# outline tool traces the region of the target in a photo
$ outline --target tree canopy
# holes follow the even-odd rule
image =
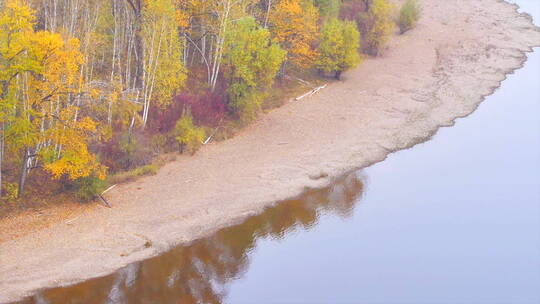
[[[317,9],[311,1],[301,0],[281,0],[275,7],[271,14],[270,18],[272,33],[282,48],[287,51],[287,57],[288,61],[297,66],[303,68],[312,66],[316,58],[316,54],[315,46],[318,34],[318,24],[319,14]]]
[[[392,6],[385,0],[347,0],[348,5],[343,6],[340,0],[0,0],[0,199],[22,196],[26,188],[43,190],[50,189],[50,193],[80,188],[82,197],[93,197],[90,193],[108,183],[108,176],[145,172],[142,168],[150,165],[161,151],[175,151],[179,143],[192,152],[199,147],[207,130],[222,130],[253,121],[269,99],[294,90],[302,79],[318,81],[317,70],[332,73],[339,79],[342,72],[360,63],[360,34],[352,21],[341,21],[339,17],[359,22],[365,49],[378,50],[385,44],[392,30],[391,20]]]
[[[322,30],[320,44],[318,49],[319,55],[316,65],[321,70],[325,72],[334,72],[337,79],[339,79],[342,72],[357,65],[360,61],[360,56],[358,52],[360,45],[360,35],[354,22],[350,21],[343,21],[336,19],[330,19],[324,26]]]
[[[267,89],[270,88],[279,69],[282,63],[285,59],[286,53],[276,42],[271,41],[269,30],[261,27],[257,25],[254,18],[250,17],[244,17],[237,21],[234,25],[228,36],[225,54],[225,59],[230,69],[228,73],[231,83],[228,89],[228,94],[231,101],[231,107],[239,113],[242,120],[248,121],[254,118],[259,109]]]

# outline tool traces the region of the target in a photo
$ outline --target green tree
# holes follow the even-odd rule
[[[319,8],[320,14],[322,18],[326,19],[337,18],[338,17],[341,6],[341,0],[315,0],[313,1],[315,5],[315,6]]]
[[[419,19],[421,14],[421,10],[420,6],[416,0],[407,0],[400,9],[400,13],[398,19],[398,25],[400,29],[400,33],[402,34],[411,29],[415,27],[417,22]]]
[[[286,56],[286,51],[282,50],[278,44],[270,40],[270,33],[267,29],[257,26],[254,18],[250,17],[245,17],[240,19],[234,24],[234,28],[229,33],[224,58],[229,70],[228,76],[230,83],[228,90],[229,101],[232,108],[240,117],[242,121],[246,122],[255,118],[260,108],[268,89],[273,85],[274,79],[280,67]]]
[[[394,28],[394,24],[392,16],[394,6],[386,0],[372,0],[367,11],[360,14],[358,19],[358,23],[363,39],[363,49],[369,54],[374,55],[378,55],[380,51],[389,40]]]
[[[340,79],[342,72],[359,64],[361,59],[358,50],[360,46],[360,35],[355,24],[349,21],[343,21],[336,19],[330,19],[324,26],[321,35],[321,39],[318,51],[320,55],[315,65],[321,70],[328,73],[333,72],[336,79]]]

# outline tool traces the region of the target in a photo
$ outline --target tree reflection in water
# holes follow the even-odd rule
[[[282,239],[289,233],[299,230],[307,230],[316,225],[320,216],[327,213],[333,213],[345,218],[350,215],[363,190],[363,183],[358,174],[354,173],[336,180],[331,186],[321,189],[309,190],[297,198],[284,201],[256,216],[250,217],[241,224],[223,229],[209,237],[195,241],[188,245],[175,248],[159,256],[140,262],[131,264],[105,277],[89,280],[72,286],[45,290],[23,303],[177,303],[221,303],[227,291],[226,284],[243,275],[249,265],[249,254],[255,247],[258,239],[263,238]]]

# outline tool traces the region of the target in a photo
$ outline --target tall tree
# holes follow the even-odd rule
[[[270,34],[268,30],[257,25],[254,18],[250,17],[244,17],[237,21],[228,36],[225,57],[229,72],[228,76],[230,83],[228,94],[232,108],[238,113],[243,121],[248,121],[254,118],[259,110],[263,99],[268,89],[272,84],[281,64],[285,60],[286,52],[280,48],[278,44],[270,40]]]
[[[363,46],[366,52],[372,55],[378,55],[380,51],[389,40],[394,28],[393,14],[394,6],[387,0],[370,0],[367,11],[362,13],[359,15],[358,24],[364,40]]]
[[[146,51],[144,58],[143,91],[143,128],[146,124],[151,102],[155,96],[163,104],[170,103],[175,92],[181,88],[186,78],[186,76],[182,62],[182,45],[179,39],[177,20],[177,15],[174,4],[172,0],[149,0],[144,8],[144,24],[142,33]]]
[[[360,61],[359,51],[360,43],[360,35],[354,22],[348,21],[343,21],[336,19],[330,19],[324,26],[321,35],[321,39],[319,47],[319,57],[316,64],[319,69],[326,72],[331,72],[335,73],[335,78],[340,79],[341,73],[346,70],[357,65]]]
[[[31,9],[18,0],[8,0],[0,18],[1,33],[0,38],[0,80],[2,87],[1,100],[5,137],[9,139],[6,146],[7,151],[18,157],[21,168],[19,178],[18,195],[23,194],[27,178],[30,170],[40,164],[52,164],[59,161],[64,163],[62,171],[58,174],[50,170],[53,175],[67,174],[71,177],[84,175],[97,169],[103,177],[104,169],[91,157],[81,160],[76,158],[91,155],[83,151],[82,146],[86,147],[87,138],[90,134],[75,131],[81,129],[91,132],[96,130],[87,126],[94,124],[90,118],[83,118],[79,115],[76,100],[80,92],[79,69],[84,59],[79,50],[79,41],[75,39],[63,39],[61,35],[45,31],[34,31],[35,18]],[[76,142],[80,143],[75,150],[69,147]],[[81,172],[82,166],[88,170]]]
[[[316,58],[315,44],[318,33],[318,21],[319,17],[318,10],[310,0],[282,0],[277,3],[270,16],[271,30],[273,35],[278,41],[281,47],[287,51],[287,60],[298,67],[303,68],[310,67]]]

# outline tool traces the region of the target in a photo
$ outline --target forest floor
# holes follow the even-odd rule
[[[382,57],[366,59],[359,67],[344,74],[342,82],[333,82],[316,94],[297,101],[293,100],[270,112],[229,140],[206,145],[195,156],[180,156],[160,169],[157,174],[115,187],[105,195],[114,208],[107,208],[97,204],[64,204],[25,212],[0,220],[0,303],[19,299],[41,288],[64,285],[107,274],[129,263],[156,255],[172,247],[207,235],[223,227],[237,223],[279,201],[299,194],[308,187],[322,187],[344,173],[384,160],[389,153],[426,141],[442,126],[451,126],[456,118],[463,117],[473,112],[482,100],[496,89],[509,73],[522,66],[531,47],[540,45],[540,30],[533,25],[529,16],[517,13],[517,7],[500,0],[424,0],[422,18],[415,30],[393,37]]]

